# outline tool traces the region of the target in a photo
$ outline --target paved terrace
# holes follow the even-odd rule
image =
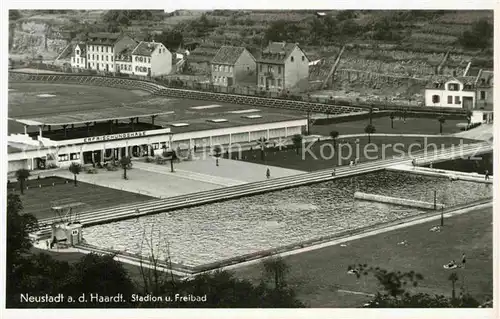
[[[363,163],[353,168],[345,167],[338,168],[336,175],[332,176],[331,170],[326,170],[272,179],[264,181],[244,184],[185,195],[160,200],[156,200],[95,211],[83,212],[80,216],[80,222],[87,226],[163,212],[176,209],[200,205],[255,194],[273,191],[303,185],[326,181],[337,178],[372,172],[403,164],[410,164],[412,159],[406,156],[400,159],[387,159]],[[421,152],[414,155],[420,165],[468,156],[483,154],[492,151],[492,145],[488,143],[474,143],[466,146],[462,149],[450,148],[433,152]],[[48,231],[51,223],[56,219],[50,218],[39,220],[43,230]]]

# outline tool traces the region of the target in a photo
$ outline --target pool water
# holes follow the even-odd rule
[[[262,250],[269,249],[344,231],[423,214],[424,210],[393,205],[353,200],[353,193],[357,191],[430,202],[434,200],[435,189],[438,203],[443,203],[447,206],[456,206],[492,196],[492,185],[463,181],[451,181],[446,178],[424,176],[397,172],[383,171],[279,191],[143,217],[84,228],[84,237],[89,244],[149,256],[152,252],[164,260],[169,254],[172,262],[192,266],[196,266]]]

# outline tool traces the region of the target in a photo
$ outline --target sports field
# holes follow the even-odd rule
[[[371,298],[365,294],[374,294],[379,288],[377,282],[372,275],[358,279],[353,275],[347,275],[347,267],[352,264],[364,264],[385,269],[405,272],[412,270],[422,274],[424,279],[413,292],[419,292],[451,296],[451,283],[448,278],[452,271],[443,269],[443,265],[452,260],[460,261],[463,252],[467,257],[467,266],[456,270],[459,280],[456,285],[458,294],[461,286],[480,301],[492,296],[493,291],[492,244],[492,208],[486,208],[445,219],[445,227],[439,232],[428,231],[434,226],[438,225],[439,221],[412,226],[352,241],[342,245],[337,245],[285,257],[285,260],[291,267],[287,282],[296,289],[299,298],[312,307],[358,307]],[[237,276],[258,281],[262,272],[260,263],[235,269]]]
[[[440,124],[437,115],[435,119],[427,118],[407,118],[405,121],[396,117],[393,122],[393,128],[391,128],[391,121],[388,115],[387,117],[375,118],[372,121],[372,125],[374,125],[377,133],[398,134],[440,134]],[[369,123],[369,119],[326,125],[313,125],[311,128],[311,134],[315,134],[329,136],[331,131],[338,131],[340,135],[355,134],[363,134],[365,128]],[[443,125],[443,134],[450,134],[460,132],[460,128],[456,124],[463,123],[467,124],[467,120],[447,120]]]
[[[90,184],[82,182],[78,182],[77,187],[74,186],[73,181],[57,177],[49,177],[38,180],[30,180],[27,185],[29,189],[25,190],[24,195],[20,195],[24,208],[23,212],[32,214],[39,219],[53,217],[55,217],[55,213],[51,210],[52,204],[56,201],[65,201],[80,202],[85,205],[77,209],[75,212],[85,210],[98,209],[136,202],[154,199],[153,197]],[[18,195],[20,192],[17,183],[13,183],[14,190]],[[42,185],[42,187],[37,186]]]
[[[311,147],[307,146],[302,148],[310,151],[297,154],[296,150],[291,146],[280,151],[278,147],[273,147],[266,149],[265,159],[261,161],[261,151],[256,143],[254,150],[242,151],[241,158],[246,161],[262,164],[298,170],[307,171],[312,171],[324,169],[330,169],[336,166],[343,165],[349,165],[349,161],[359,158],[359,163],[376,160],[392,158],[394,156],[400,156],[402,151],[406,155],[411,146],[412,153],[427,148],[431,153],[435,149],[429,144],[436,144],[439,151],[442,147],[447,147],[454,145],[473,143],[478,141],[455,137],[445,136],[429,137],[425,138],[421,137],[409,137],[375,136],[371,138],[371,146],[365,148],[368,143],[368,137],[351,138],[341,139],[337,140],[337,153],[332,153],[334,143],[330,140],[313,142]],[[359,153],[357,150],[355,142],[359,138]],[[339,145],[343,139],[344,146]],[[238,155],[232,154],[233,158]],[[401,144],[396,147],[399,142]]]
[[[168,112],[169,114],[158,116],[154,124],[172,128],[173,133],[248,125],[306,118],[305,114],[291,110],[276,109],[198,100],[183,99],[155,96],[143,91],[93,86],[57,84],[29,83],[9,83],[9,117],[21,119],[35,119],[42,118],[49,121],[50,116],[59,117],[66,116],[70,118],[86,112],[103,113],[103,117],[95,116],[99,118],[104,118],[110,114],[116,114],[117,118],[122,110],[136,109],[138,114]],[[24,130],[23,126],[13,121],[9,121],[8,133],[20,133]],[[227,122],[207,122],[213,119],[225,119]],[[179,123],[187,123],[187,126],[171,126]],[[140,121],[151,122],[151,118],[144,118]],[[30,127],[29,132],[35,132],[38,128]],[[259,115],[260,117],[249,117],[249,115]]]

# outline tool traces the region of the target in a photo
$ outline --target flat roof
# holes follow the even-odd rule
[[[10,120],[13,120],[19,123],[31,126],[38,125],[59,125],[82,124],[90,122],[103,122],[113,120],[119,120],[139,117],[145,117],[172,114],[174,111],[164,111],[158,110],[144,109],[128,106],[119,106],[121,107],[106,108],[99,110],[83,112],[60,114],[44,116],[40,116],[27,118],[9,117]]]
[[[201,100],[187,99],[152,95],[140,90],[131,90],[94,86],[65,84],[29,83],[9,83],[8,115],[10,119],[27,120],[40,122],[46,125],[64,122],[68,124],[103,121],[109,118],[116,119],[135,117],[143,117],[154,114],[159,116],[155,119],[154,125],[170,127],[173,133],[231,127],[303,119],[307,117],[306,113],[295,110]],[[22,124],[15,120],[8,120],[8,134],[25,132]],[[27,133],[34,133],[39,129],[35,126],[28,126]],[[227,119],[227,122],[214,123],[206,121],[213,119]],[[247,118],[250,114],[263,116],[259,118]],[[188,124],[187,126],[174,126],[179,123]],[[146,119],[142,121],[150,123],[151,119]],[[111,114],[105,114],[110,109]],[[49,93],[53,97],[46,97]]]

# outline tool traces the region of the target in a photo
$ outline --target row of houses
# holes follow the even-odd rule
[[[152,77],[166,75],[170,74],[172,70],[172,53],[161,43],[154,42],[136,41],[127,34],[113,33],[92,33],[87,36],[87,41],[84,43],[77,43],[72,49],[70,65],[74,68],[119,73]]]
[[[304,91],[308,88],[309,66],[309,59],[297,43],[275,42],[270,42],[268,46],[264,49],[255,58],[245,47],[223,46],[216,50],[214,56],[206,53],[211,51],[206,48],[202,47],[195,49],[187,58],[188,64],[202,70],[208,66],[212,85],[229,87],[240,86],[256,86],[264,90],[277,92],[284,90]],[[200,54],[196,53],[200,50]]]

